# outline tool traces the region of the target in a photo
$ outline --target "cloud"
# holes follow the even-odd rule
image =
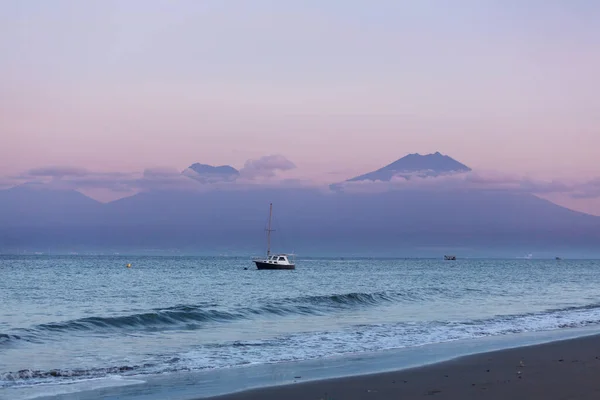
[[[346,192],[372,193],[406,189],[414,189],[438,191],[442,190],[461,189],[497,190],[538,194],[561,193],[568,193],[573,194],[590,184],[582,184],[552,180],[541,180],[517,175],[491,171],[478,172],[472,171],[464,173],[457,173],[434,176],[414,176],[407,177],[398,175],[393,177],[390,181],[358,181],[346,182],[333,186]],[[585,193],[592,194],[589,190]]]
[[[272,155],[253,160],[248,160],[240,173],[240,180],[212,180],[200,179],[192,174],[198,174],[188,168],[182,173],[174,167],[152,167],[139,172],[126,173],[122,172],[97,172],[82,168],[70,166],[50,166],[31,169],[15,177],[0,179],[0,187],[6,188],[29,182],[39,182],[44,188],[60,190],[76,190],[87,192],[102,190],[130,194],[142,191],[171,190],[204,191],[217,189],[222,190],[241,190],[267,186],[296,187],[308,186],[311,182],[294,179],[274,179],[279,171],[286,171],[296,168],[295,164],[281,155]]]
[[[148,168],[143,171],[143,177],[148,179],[159,178],[170,178],[175,177],[181,175],[177,169],[169,167],[154,167],[152,168]]]
[[[84,168],[75,167],[69,166],[46,166],[48,167],[43,167],[31,169],[24,174],[24,176],[37,177],[43,177],[60,178],[72,176],[72,177],[83,176],[90,174],[90,172]]]
[[[23,182],[20,181],[10,177],[0,177],[0,189],[5,189],[16,186],[17,185]]]
[[[573,191],[577,185],[571,182],[564,182],[556,180],[544,180],[520,176],[516,174],[504,174],[491,171],[486,172],[473,172],[467,173],[465,181],[473,188],[477,188],[501,190],[510,190],[537,194],[550,193],[565,193]]]
[[[117,191],[124,190],[123,185],[132,178],[132,174],[119,172],[96,172],[88,170],[84,168],[69,166],[47,166],[32,169],[12,178],[12,186],[27,183],[36,183],[41,185],[45,188],[63,190],[74,190],[88,188],[105,188]]]
[[[180,180],[179,173],[174,169],[160,167],[147,169],[140,173],[108,172],[97,172],[78,167],[48,166],[29,170],[13,179],[13,185],[35,182],[41,183],[46,188],[60,190],[86,190],[105,189],[116,192],[126,192],[137,191],[152,187],[153,183],[157,187],[161,185],[167,185],[172,186],[172,181]]]
[[[318,183],[305,179],[293,179],[294,172],[286,174],[280,173],[295,169],[297,165],[281,155],[271,155],[252,160],[248,160],[240,171],[240,177],[234,181],[214,181],[199,180],[190,175],[171,167],[152,167],[139,172],[128,173],[120,172],[98,172],[71,166],[51,166],[31,169],[16,177],[0,178],[0,188],[6,188],[24,183],[40,183],[43,188],[65,190],[78,190],[86,193],[96,190],[101,190],[130,195],[138,192],[164,190],[202,191],[215,190],[246,190],[269,187],[289,188],[312,187],[320,187]],[[414,174],[408,177],[399,175],[395,176],[389,181],[360,181],[344,182],[332,186],[337,190],[352,193],[373,193],[413,189],[435,191],[470,189],[521,192],[541,195],[562,194],[578,199],[587,199],[600,198],[600,178],[585,182],[571,182],[555,180],[544,180],[493,171],[472,172],[448,174],[436,176],[420,176]]]
[[[295,164],[285,157],[281,155],[268,155],[255,160],[252,159],[247,161],[244,166],[240,171],[240,175],[242,179],[272,178],[276,175],[278,171],[288,171],[296,168]]]
[[[202,190],[204,185],[200,184],[187,176],[179,172],[177,169],[168,167],[155,167],[145,169],[142,174],[141,177],[131,180],[128,184],[132,190],[150,191],[155,190]]]
[[[103,189],[106,189],[117,192],[127,192],[131,190],[131,183],[135,178],[134,174],[116,173],[101,173],[91,172],[85,175],[64,177],[59,179],[55,179],[45,184],[54,189],[67,190]]]
[[[571,194],[571,197],[578,199],[585,199],[600,198],[600,178],[596,178],[584,184],[579,186],[575,192]]]
[[[200,189],[200,185],[182,174],[174,168],[162,167],[146,168],[142,173],[90,173],[84,176],[70,177],[61,179],[60,182],[53,181],[51,184],[58,188],[77,190],[96,189],[108,189],[117,192],[128,192],[162,190],[189,190]]]

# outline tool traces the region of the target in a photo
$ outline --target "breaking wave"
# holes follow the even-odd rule
[[[582,327],[600,324],[600,303],[586,306],[547,310],[543,312],[498,316],[491,318],[456,321],[425,321],[418,323],[404,323],[368,325],[355,325],[339,331],[328,331],[297,333],[250,341],[237,341],[202,345],[185,353],[156,355],[151,362],[132,365],[125,364],[100,368],[80,369],[61,369],[43,370],[27,369],[11,372],[0,373],[0,387],[46,383],[59,381],[63,382],[118,375],[125,376],[234,367],[248,364],[271,363],[311,359],[355,353],[378,351],[489,336],[498,336],[519,333]],[[373,302],[377,296],[360,297],[350,294],[331,299],[337,296],[328,296],[328,301],[345,303],[358,300],[360,304]],[[233,314],[211,314],[209,318],[231,318]],[[145,317],[141,319],[134,317],[135,323],[143,323]],[[202,313],[196,317],[206,318]],[[86,324],[79,319],[78,324]],[[2,338],[10,337],[2,333]],[[320,301],[313,298],[309,301]]]
[[[19,329],[19,334],[12,334],[0,333],[0,346],[19,340],[35,341],[47,339],[48,334],[97,332],[104,333],[128,331],[133,332],[156,332],[177,329],[192,330],[201,329],[210,324],[231,322],[239,320],[278,316],[309,315],[324,315],[335,312],[363,307],[373,307],[387,303],[418,300],[418,295],[407,293],[403,294],[397,293],[378,292],[374,293],[353,293],[316,296],[308,296],[267,301],[256,307],[240,307],[229,309],[220,309],[216,304],[206,305],[182,305],[126,315],[101,317],[96,316],[58,322],[41,324],[25,329]]]

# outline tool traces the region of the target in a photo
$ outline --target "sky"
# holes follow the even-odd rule
[[[79,1],[5,0],[0,5],[0,174],[4,179],[37,168],[65,166],[107,173],[125,173],[160,167],[182,170],[194,162],[243,168],[247,161],[280,154],[295,163],[294,177],[333,182],[379,168],[409,153],[443,152],[476,170],[492,170],[544,179],[592,180],[600,176],[600,74],[600,3],[593,0],[544,0],[368,1],[184,0]],[[600,214],[600,200],[556,195],[553,201]]]

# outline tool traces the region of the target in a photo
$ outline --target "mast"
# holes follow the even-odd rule
[[[272,203],[270,203],[269,215],[269,219],[267,231],[267,258],[270,254],[270,249],[271,241],[270,237],[271,233],[273,230],[271,229],[272,211]]]

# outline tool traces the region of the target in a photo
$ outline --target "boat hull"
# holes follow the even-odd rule
[[[271,263],[260,261],[254,261],[254,262],[259,270],[294,270],[296,265],[292,264],[279,264]]]

